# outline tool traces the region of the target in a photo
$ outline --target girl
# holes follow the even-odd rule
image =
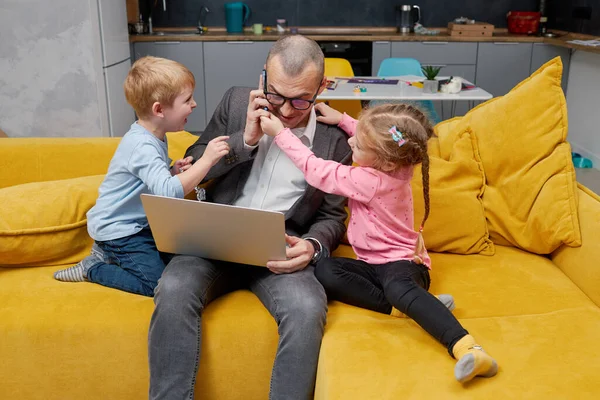
[[[351,216],[348,228],[348,238],[358,259],[338,258],[327,258],[320,260],[316,267],[316,276],[325,288],[330,298],[353,305],[392,315],[406,314],[446,347],[451,356],[459,360],[455,367],[455,378],[461,382],[467,382],[477,376],[491,377],[497,373],[497,362],[483,350],[460,324],[445,305],[427,291],[430,285],[429,271],[431,262],[423,243],[422,230],[429,213],[429,160],[427,152],[427,141],[433,134],[433,129],[427,119],[418,109],[406,104],[385,104],[363,111],[359,122],[321,103],[314,106],[321,114],[318,121],[337,125],[348,133],[355,167],[319,159],[288,129],[274,115],[260,118],[264,133],[274,137],[277,144],[304,174],[309,184],[323,191],[348,197]],[[410,183],[414,166],[422,165],[425,212],[419,233],[413,230],[413,203]]]

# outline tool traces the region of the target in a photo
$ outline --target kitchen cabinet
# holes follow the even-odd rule
[[[562,85],[563,91],[566,95],[567,89],[568,77],[571,54],[571,49],[556,46],[544,43],[534,43],[532,52],[530,73],[534,72],[545,63],[554,58],[560,56],[563,64]]]
[[[203,42],[192,42],[165,41],[161,42],[139,42],[134,44],[133,52],[133,56],[135,60],[147,55],[170,59],[178,62],[184,65],[193,73],[196,83],[194,94],[194,98],[198,105],[189,117],[186,126],[186,130],[195,133],[202,132],[207,124],[205,102],[205,80],[203,56]]]
[[[477,58],[476,84],[493,95],[495,97],[504,95],[520,82],[528,77],[530,73],[532,48],[532,43],[500,42],[493,43],[480,43]]]
[[[373,41],[372,58],[372,76],[377,76],[380,65],[383,60],[391,57],[391,41]]]
[[[391,57],[405,57],[417,59],[423,65],[474,65],[477,61],[477,43],[473,42],[455,42],[431,41],[429,42],[396,42],[392,43],[391,52]]]
[[[226,91],[233,86],[242,86],[258,88],[259,77],[266,61],[268,53],[274,42],[232,41],[228,42],[204,42],[204,49],[205,96],[206,113],[209,122],[213,113]]]

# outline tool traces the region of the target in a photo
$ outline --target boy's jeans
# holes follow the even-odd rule
[[[92,255],[97,258],[98,262],[92,265],[87,272],[88,281],[129,292],[153,297],[153,293],[170,255],[160,253],[157,249],[150,229],[144,229],[136,234],[127,237],[102,242],[98,241],[92,250]]]

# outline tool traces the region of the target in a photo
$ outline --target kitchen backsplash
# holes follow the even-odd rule
[[[506,14],[509,10],[528,11],[538,11],[539,0],[457,0],[449,2],[438,0],[412,0],[407,2],[386,0],[248,0],[244,2],[252,9],[247,25],[254,23],[262,23],[266,25],[274,25],[277,18],[285,18],[290,26],[396,26],[395,6],[402,4],[415,4],[421,6],[422,22],[425,26],[442,27],[456,17],[463,16],[491,23],[498,27],[506,27]],[[201,7],[206,6],[211,10],[206,19],[206,26],[225,26],[224,4],[232,1],[216,0],[166,0],[167,12],[163,11],[163,0],[140,0],[140,8],[146,20],[151,4],[153,24],[155,27],[196,26]]]
[[[550,14],[549,25],[551,28],[594,35],[600,35],[600,0],[548,0],[548,9]]]

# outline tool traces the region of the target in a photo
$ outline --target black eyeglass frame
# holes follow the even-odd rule
[[[263,75],[263,92],[267,101],[272,105],[279,107],[284,105],[286,101],[290,101],[291,106],[295,109],[301,111],[309,109],[315,102],[319,92],[320,84],[315,94],[311,100],[304,99],[298,98],[292,98],[286,97],[278,93],[270,92],[267,89],[267,72],[263,69],[262,73]],[[268,98],[274,96],[275,96],[284,100],[280,103],[273,102]],[[307,104],[307,106],[303,108],[295,106],[294,102],[302,102]]]

